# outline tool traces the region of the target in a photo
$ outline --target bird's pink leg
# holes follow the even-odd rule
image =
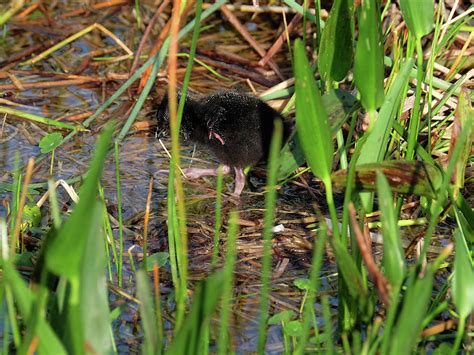
[[[186,176],[186,178],[191,179],[197,179],[203,176],[217,176],[218,174],[218,168],[213,169],[195,168],[185,168],[187,169],[183,169],[183,171]],[[223,165],[223,174],[229,174],[230,172],[230,167],[225,165],[224,167]]]
[[[242,168],[238,168],[234,167],[235,175],[235,184],[234,195],[239,197],[242,192],[245,185],[246,179],[246,177],[244,173]]]

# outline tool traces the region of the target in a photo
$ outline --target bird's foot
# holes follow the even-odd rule
[[[239,198],[245,186],[246,178],[242,168],[238,168],[234,167],[235,175],[235,186],[233,195]]]
[[[218,174],[218,168],[214,169],[192,168],[187,168],[183,170],[183,171],[187,179],[197,179],[203,176],[217,176]],[[226,166],[223,166],[223,174],[229,174],[230,172],[230,167]]]

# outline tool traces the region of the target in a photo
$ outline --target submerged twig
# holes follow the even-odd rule
[[[133,52],[114,34],[100,24],[95,23],[82,30],[70,36],[64,40],[33,58],[21,64],[26,65],[34,64],[39,61],[65,46],[65,45],[70,43],[90,32],[96,29],[101,31],[107,35],[119,45],[128,55],[132,56]]]

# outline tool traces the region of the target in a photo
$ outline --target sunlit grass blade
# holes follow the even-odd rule
[[[326,25],[323,30],[321,39],[318,64],[321,75],[324,81],[329,82],[342,80],[346,75],[351,66],[353,58],[353,40],[354,2],[349,0],[336,0],[333,3]]]
[[[151,74],[144,87],[141,93],[130,114],[120,132],[117,136],[116,141],[121,142],[125,137],[129,130],[139,113],[152,88],[157,74],[159,69],[162,65],[164,61],[166,50],[165,45],[170,42],[166,42],[163,46],[164,47],[159,53],[157,58],[152,67]]]
[[[397,294],[405,275],[405,261],[396,216],[392,193],[388,182],[384,175],[379,171],[377,171],[377,187],[381,216],[384,250],[383,259],[384,271],[392,287],[392,292]]]
[[[359,33],[356,50],[354,66],[354,79],[359,90],[362,104],[367,112],[373,112],[381,106],[384,98],[384,65],[383,61],[384,55],[378,1],[374,0],[364,0],[362,3],[359,18]]]

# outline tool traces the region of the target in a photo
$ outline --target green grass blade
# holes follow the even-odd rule
[[[119,146],[117,142],[115,142],[114,147],[115,169],[116,184],[117,202],[118,217],[119,227],[119,248],[117,277],[118,279],[118,286],[122,288],[123,276],[122,278],[123,260],[123,224],[122,207],[121,190],[120,175],[119,152]]]
[[[376,162],[383,160],[386,153],[388,143],[393,122],[396,116],[396,112],[399,107],[399,103],[401,99],[400,94],[404,86],[406,85],[409,75],[414,63],[412,59],[408,59],[402,66],[393,84],[389,90],[380,111],[379,116],[361,152],[361,155],[358,161],[358,165]]]
[[[220,233],[222,225],[222,196],[223,174],[223,167],[219,165],[216,185],[216,192],[215,215],[215,225],[214,230],[213,249],[211,262],[211,266],[214,270],[217,265],[219,250]]]
[[[301,338],[299,339],[299,343],[297,348],[295,354],[299,355],[304,354],[305,345],[310,334],[310,323],[314,313],[314,306],[317,292],[319,288],[319,278],[322,261],[325,248],[325,243],[327,239],[327,227],[325,223],[322,223],[318,235],[314,239],[312,261],[310,275],[310,283],[311,287],[308,291],[308,296],[305,305],[303,316],[303,329]],[[316,328],[317,324],[316,323],[312,325]]]
[[[217,346],[217,354],[225,355],[229,353],[229,328],[230,330],[229,322],[231,307],[232,307],[231,302],[233,290],[233,285],[234,279],[233,275],[235,266],[236,256],[236,241],[238,233],[238,228],[239,216],[236,211],[232,211],[229,220],[229,229],[227,239],[227,246],[226,263],[224,267],[224,275],[221,307],[220,324],[220,328]]]
[[[260,303],[259,336],[257,350],[259,353],[263,353],[265,348],[267,331],[268,308],[270,285],[272,241],[272,230],[274,223],[274,211],[276,200],[276,178],[278,166],[278,156],[281,148],[283,125],[280,120],[276,120],[274,124],[274,130],[270,148],[268,168],[267,183],[265,199],[265,212],[264,217],[263,240],[262,275],[262,283]]]
[[[396,354],[408,354],[412,352],[414,346],[418,340],[421,329],[422,322],[426,312],[431,295],[433,279],[432,272],[428,272],[423,278],[419,279],[412,274],[411,281],[408,285],[402,308],[398,320],[391,337],[392,341],[389,348],[391,353]]]
[[[395,120],[396,113],[398,109],[402,90],[406,85],[409,75],[414,63],[412,59],[408,59],[402,66],[393,84],[390,88],[380,109],[378,119],[373,125],[368,137],[361,152],[357,165],[369,163],[378,162],[384,159],[387,149],[392,126]],[[361,194],[360,196],[365,210],[372,211],[373,194]]]
[[[379,170],[377,173],[377,188],[381,217],[384,248],[383,262],[385,273],[392,287],[392,291],[398,293],[399,288],[401,285],[405,275],[405,263],[403,249],[397,224],[397,220],[393,202],[393,198],[391,190],[387,180],[383,174]]]
[[[140,301],[140,315],[144,336],[144,340],[142,344],[142,350],[143,354],[158,354],[161,347],[160,340],[158,336],[158,332],[157,319],[155,319],[155,313],[153,305],[153,300],[151,296],[151,291],[148,280],[148,276],[144,270],[139,270],[136,275],[137,281],[137,296]]]
[[[220,271],[213,274],[198,285],[195,291],[192,304],[190,310],[178,332],[174,336],[172,341],[166,353],[171,355],[178,354],[197,354],[197,349],[200,349],[200,343],[202,339],[203,332],[205,327],[203,325],[207,323],[214,312],[222,294],[223,271]]]
[[[2,259],[1,265],[2,269],[3,282],[11,287],[15,302],[23,319],[29,319],[32,308],[33,308],[34,296],[33,291],[29,288],[27,286],[21,276],[9,260]],[[38,350],[46,354],[67,354],[66,350],[54,331],[44,318],[41,318],[37,327],[36,332],[39,341]]]
[[[324,108],[319,90],[316,85],[304,48],[302,41],[297,39],[295,43],[294,55],[295,55],[294,61],[295,65],[294,70],[296,82],[296,125],[298,133],[304,153],[313,173],[326,183],[330,183],[330,174],[332,167],[333,147],[327,114]]]
[[[149,77],[141,93],[130,114],[121,130],[116,139],[117,142],[121,142],[125,137],[129,130],[139,113],[153,86],[158,71],[162,64],[163,64],[167,47],[166,45],[169,45],[169,41],[166,41],[163,45],[162,49],[159,53],[153,66]]]
[[[0,106],[0,113],[2,113],[16,116],[27,120],[36,122],[55,127],[63,129],[66,129],[74,131],[85,131],[81,126],[77,125],[68,124],[63,122],[58,121],[34,114],[18,110],[3,106]]]

